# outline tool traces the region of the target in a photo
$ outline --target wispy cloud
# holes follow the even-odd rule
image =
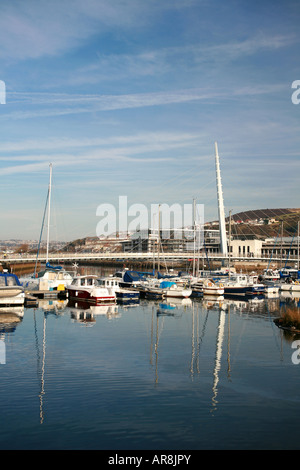
[[[10,60],[38,59],[47,56],[59,55],[75,48],[96,35],[104,35],[114,30],[117,36],[121,31],[127,32],[131,30],[142,30],[145,25],[151,24],[151,20],[162,11],[172,10],[195,5],[195,0],[185,1],[183,5],[181,0],[166,0],[162,3],[155,0],[148,0],[144,2],[137,0],[124,1],[120,0],[109,1],[105,0],[74,0],[70,1],[52,0],[37,0],[16,0],[12,2],[2,2],[0,21],[0,57]]]
[[[240,96],[268,94],[280,91],[286,89],[286,83],[273,84],[246,86],[242,86],[233,89],[229,88],[205,88],[187,89],[159,92],[116,95],[92,95],[37,93],[26,94],[12,92],[7,94],[7,101],[12,97],[12,105],[15,99],[19,101],[26,99],[26,110],[18,109],[18,111],[10,111],[1,113],[0,118],[21,119],[28,119],[32,118],[62,116],[66,115],[126,109],[185,103],[192,101],[216,99],[226,99]]]
[[[71,84],[80,84],[97,83],[104,80],[114,81],[130,77],[134,79],[149,76],[162,76],[168,73],[172,73],[180,74],[184,70],[191,70],[195,73],[197,68],[203,72],[203,64],[214,64],[219,67],[221,64],[228,63],[266,51],[276,51],[290,46],[300,41],[299,37],[293,34],[280,35],[268,34],[250,34],[246,39],[235,41],[227,41],[220,43],[209,43],[209,39],[205,44],[197,43],[174,47],[165,47],[157,49],[147,49],[135,54],[114,53],[108,54],[101,52],[97,53],[97,59],[91,63],[80,68],[70,76],[69,80]],[[176,63],[176,71],[173,69]]]
[[[177,134],[163,132],[138,134],[130,136],[121,136],[105,139],[71,139],[43,141],[23,141],[17,144],[13,143],[4,143],[0,155],[0,162],[20,162],[16,165],[11,165],[0,168],[0,175],[6,175],[20,173],[31,173],[43,171],[50,161],[58,168],[80,168],[87,169],[91,163],[94,169],[105,166],[111,167],[114,162],[128,162],[134,164],[138,163],[142,164],[157,163],[163,161],[172,161],[174,157],[170,156],[169,152],[199,145],[199,135],[187,133]],[[38,153],[41,149],[48,150],[48,153]],[[14,155],[17,151],[21,154]],[[62,151],[68,149],[67,153]]]
[[[50,151],[67,148],[70,149],[78,149],[92,147],[107,147],[123,145],[127,145],[131,147],[141,144],[147,148],[154,143],[161,145],[166,145],[185,142],[186,143],[198,141],[200,137],[199,134],[186,133],[156,132],[145,132],[132,135],[116,135],[111,137],[103,138],[96,137],[94,138],[78,138],[73,137],[67,138],[57,138],[37,140],[24,140],[17,142],[6,142],[4,140],[1,144],[0,154],[11,152],[25,152],[35,150],[46,150]],[[21,159],[23,157],[19,155],[16,157],[10,156],[9,158]],[[6,159],[6,157],[0,157],[0,159]]]
[[[100,32],[105,33],[110,28],[115,27],[127,29],[135,23],[143,22],[143,15],[144,7],[136,0],[132,0],[129,4],[120,0],[109,2],[102,0],[88,0],[84,2],[77,0],[70,2],[55,0],[50,1],[42,0],[38,2],[30,0],[14,0],[1,5],[0,28],[0,58],[17,59],[39,58],[49,55],[60,54],[76,47],[88,38]]]

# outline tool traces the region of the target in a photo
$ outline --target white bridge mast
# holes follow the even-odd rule
[[[215,155],[216,175],[217,185],[218,207],[219,218],[220,240],[220,248],[221,252],[224,256],[228,256],[227,239],[226,232],[225,215],[223,198],[221,178],[217,142],[215,142]]]

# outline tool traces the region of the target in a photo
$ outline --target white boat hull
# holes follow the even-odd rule
[[[282,290],[280,291],[293,292],[300,292],[300,284],[291,284],[285,283],[287,284],[282,284],[280,288]]]
[[[224,288],[205,288],[204,286],[203,291],[203,295],[217,295],[217,296],[225,294],[224,293]]]
[[[168,289],[164,294],[164,296],[168,297],[177,298],[188,298],[191,296],[192,292],[192,290],[190,289]]]
[[[0,288],[0,302],[2,298],[10,298],[20,296],[18,295],[23,294],[23,288],[21,287],[7,287],[3,288]],[[22,295],[21,296],[22,298]],[[23,296],[24,298],[24,295]]]
[[[94,288],[90,290],[86,288],[85,289],[75,288],[71,288],[69,285],[67,289],[70,298],[74,300],[74,299],[82,301],[93,302],[91,303],[106,302],[115,301],[116,297],[114,293],[110,293],[107,289],[102,289]]]
[[[0,299],[0,306],[13,305],[23,305],[25,301],[25,296],[24,292],[21,293],[14,296],[1,296]]]

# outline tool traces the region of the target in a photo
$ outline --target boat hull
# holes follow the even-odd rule
[[[13,306],[24,305],[25,299],[25,295],[26,294],[22,293],[15,296],[10,296],[6,297],[4,296],[0,298],[0,307],[4,306],[8,306],[12,305]]]
[[[0,289],[0,302],[2,298],[8,298],[20,296],[23,292],[23,288],[21,287],[7,287]]]
[[[116,300],[116,296],[112,294],[104,294],[95,290],[95,292],[82,289],[83,290],[77,289],[72,289],[68,288],[67,290],[70,299],[88,302],[96,304],[96,303],[107,302],[113,302]]]
[[[217,296],[225,294],[224,293],[224,288],[203,288],[203,295],[217,295]]]
[[[192,292],[192,290],[190,289],[179,289],[178,291],[170,289],[171,290],[167,290],[164,294],[165,297],[176,298],[188,298],[191,296]]]
[[[125,291],[119,290],[121,291],[116,291],[116,298],[119,300],[130,300],[130,299],[134,300],[138,300],[140,298],[140,294],[141,293],[132,291],[128,290],[128,291],[123,290]]]
[[[230,295],[256,295],[263,294],[265,290],[264,287],[246,286],[225,286],[224,289],[224,293]]]

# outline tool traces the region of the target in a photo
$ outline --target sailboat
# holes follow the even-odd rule
[[[300,255],[299,251],[300,245],[300,221],[298,221],[297,251],[298,257],[297,263],[294,268],[289,267],[285,266],[280,272],[280,276],[283,282],[280,285],[280,291],[287,291],[292,293],[295,292],[300,292]],[[286,262],[287,264],[287,259]]]
[[[52,179],[52,164],[50,164],[50,172],[48,192],[46,202],[41,231],[37,256],[34,273],[32,276],[20,278],[20,281],[24,288],[31,290],[41,290],[45,291],[54,290],[64,290],[67,285],[71,284],[73,277],[60,266],[51,266],[49,262],[49,251],[50,229],[50,211]],[[46,213],[47,208],[47,234],[46,257],[46,268],[38,273],[36,272],[39,249],[43,231],[44,221]]]

